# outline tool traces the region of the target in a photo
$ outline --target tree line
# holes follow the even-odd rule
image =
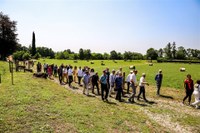
[[[91,50],[90,49],[86,49],[80,48],[78,53],[76,53],[68,49],[58,52],[53,51],[51,48],[43,47],[36,47],[36,39],[35,34],[33,31],[32,38],[32,45],[29,45],[29,47],[23,46],[22,45],[18,43],[17,33],[17,27],[16,29],[17,22],[15,21],[10,20],[9,16],[4,14],[0,11],[0,59],[4,61],[6,57],[12,54],[13,54],[14,59],[23,60],[27,60],[32,58],[36,59],[41,58],[59,59],[78,60],[78,59],[83,60],[137,60],[149,59],[153,60],[160,59],[165,59],[169,60],[178,59],[184,60],[188,59],[191,60],[195,60],[200,59],[200,50],[196,49],[192,49],[190,48],[186,49],[182,46],[177,47],[175,42],[174,41],[171,45],[170,41],[164,48],[160,48],[159,50],[153,49],[155,48],[150,48],[147,50],[145,55],[144,55],[140,53],[129,51],[125,51],[124,53],[118,52],[114,50],[110,51],[110,53],[99,53],[91,52]]]

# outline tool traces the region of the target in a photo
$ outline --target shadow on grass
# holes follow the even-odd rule
[[[97,96],[94,95],[90,95],[90,94],[85,96],[95,98]]]
[[[130,104],[141,106],[143,107],[148,106],[147,104],[135,102],[130,102],[126,101],[123,103]]]
[[[117,105],[117,103],[109,101],[105,101],[105,103],[113,105]]]
[[[149,101],[146,103],[153,105],[153,104],[157,104],[157,103],[153,101]]]
[[[175,99],[171,96],[163,95],[158,95],[161,97],[169,99]]]

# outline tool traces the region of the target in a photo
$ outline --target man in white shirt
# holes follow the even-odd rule
[[[81,85],[81,80],[83,76],[83,72],[81,68],[82,67],[79,67],[78,74],[78,84]]]
[[[140,89],[139,96],[138,94],[137,100],[139,100],[141,94],[143,93],[143,98],[145,102],[148,102],[147,98],[146,100],[145,91],[145,85],[149,85],[148,82],[145,81],[146,74],[144,73],[143,73],[141,78],[140,79],[139,85]]]
[[[130,83],[131,81],[131,76],[133,72],[134,71],[130,71],[130,73],[128,75],[126,80],[127,84],[127,94],[129,94]]]
[[[136,93],[137,83],[136,74],[137,76],[137,70],[134,70],[132,75],[131,76],[130,80],[132,89],[133,90],[131,95],[129,99],[128,100],[129,102],[133,102],[134,103],[135,102],[134,99]]]

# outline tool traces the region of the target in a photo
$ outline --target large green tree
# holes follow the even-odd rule
[[[186,51],[184,47],[183,46],[179,46],[181,47],[178,47],[177,54],[177,59],[185,59],[186,57]]]
[[[86,57],[84,57],[84,52],[82,48],[80,48],[79,51],[79,59],[82,60]]]
[[[157,59],[158,55],[157,50],[156,50],[153,48],[149,48],[147,51],[146,55],[148,59],[155,60]]]
[[[165,57],[168,59],[172,59],[172,47],[171,43],[168,43],[166,47],[164,49]]]
[[[172,47],[172,58],[175,59],[176,59],[176,44],[177,43],[173,42]]]
[[[110,59],[118,59],[118,55],[116,51],[114,50],[113,49],[110,53]]]
[[[5,57],[11,54],[15,51],[16,51],[17,47],[17,32],[16,34],[17,28],[16,29],[17,22],[15,21],[10,20],[9,16],[8,15],[4,15],[1,11],[0,14],[0,59],[6,60],[5,59]]]

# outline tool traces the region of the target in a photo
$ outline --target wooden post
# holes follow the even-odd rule
[[[11,73],[12,81],[12,85],[14,85],[13,76],[13,62],[11,62]]]
[[[14,86],[13,79],[13,61],[12,63],[9,59],[9,68],[11,75],[12,86],[13,84]]]

